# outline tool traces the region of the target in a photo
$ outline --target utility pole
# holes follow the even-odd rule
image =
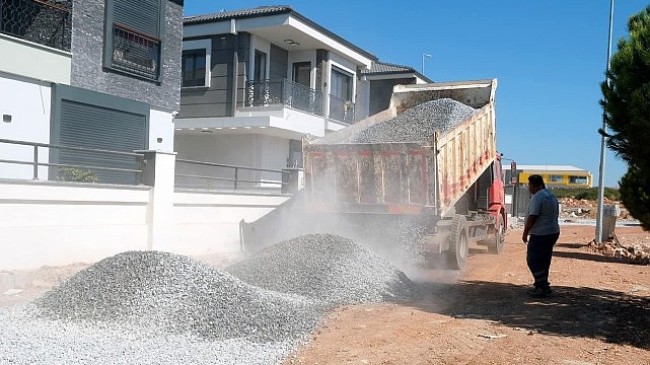
[[[604,185],[605,163],[606,141],[605,134],[602,134],[601,139],[600,161],[599,168],[598,202],[598,209],[596,227],[596,235],[595,240],[597,244],[603,243],[603,219],[604,197]],[[610,0],[610,10],[609,29],[607,54],[606,73],[606,82],[608,85],[610,81],[609,76],[611,52],[612,44],[613,32],[614,0]],[[603,110],[603,122],[602,129],[605,133],[607,128],[605,112]]]
[[[425,73],[425,58],[431,58],[432,56],[431,54],[423,53],[422,56],[422,67],[421,72],[422,70],[422,75],[426,76]]]

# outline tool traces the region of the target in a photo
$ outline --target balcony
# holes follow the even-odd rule
[[[268,80],[260,81],[248,81],[246,84],[246,93],[244,103],[246,107],[252,107],[276,105],[281,105],[293,108],[317,115],[323,116],[322,101],[322,93],[301,84],[284,79],[285,80],[272,81]]]
[[[350,124],[354,122],[355,108],[354,103],[348,100],[343,99],[333,95],[329,95],[330,101],[330,105],[329,118],[342,122],[346,124]]]
[[[71,14],[72,0],[0,0],[0,32],[6,34],[29,41],[65,51],[70,51],[71,43],[72,18]]]

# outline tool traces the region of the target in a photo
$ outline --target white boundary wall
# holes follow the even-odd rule
[[[239,222],[243,219],[249,222],[259,218],[287,200],[288,196],[223,193],[202,193],[174,192],[173,179],[174,154],[155,152],[156,186],[126,186],[9,180],[0,180],[0,270],[29,270],[45,266],[59,266],[77,263],[92,263],[124,251],[153,249],[187,255],[229,254],[240,253],[239,234]]]

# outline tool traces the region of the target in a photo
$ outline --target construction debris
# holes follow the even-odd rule
[[[593,251],[598,252],[605,256],[617,258],[624,262],[642,265],[650,265],[650,243],[645,243],[641,242],[634,244],[622,244],[615,235],[611,235],[609,240],[600,244],[593,240],[586,246]]]

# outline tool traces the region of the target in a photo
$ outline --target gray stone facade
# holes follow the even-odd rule
[[[104,46],[105,0],[86,0],[73,2],[72,67],[71,85],[82,88],[113,95],[150,104],[154,108],[168,112],[179,111],[180,105],[181,65],[183,15],[183,7],[173,1],[165,1],[165,18],[164,33],[161,38],[162,42],[161,69],[162,77],[160,82],[145,80],[112,70],[104,68],[103,62]]]

